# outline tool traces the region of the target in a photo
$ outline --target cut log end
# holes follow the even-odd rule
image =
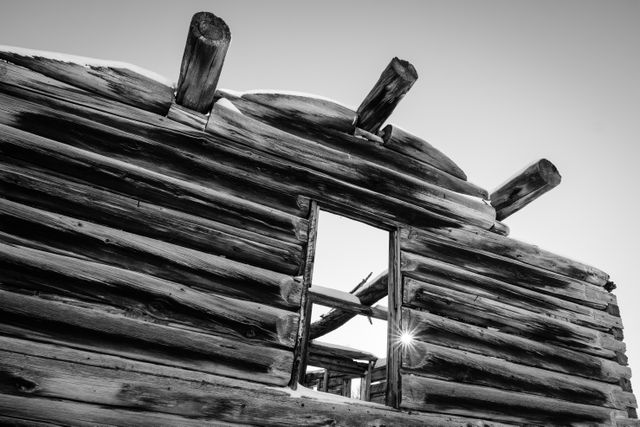
[[[413,84],[418,78],[418,74],[414,66],[410,62],[394,57],[391,62],[391,65],[398,76],[404,80],[410,82]]]
[[[197,12],[192,19],[190,29],[193,35],[204,43],[213,44],[222,40],[230,40],[231,36],[229,28],[225,22],[220,18],[208,12]]]
[[[557,168],[553,163],[546,159],[542,159],[537,162],[538,172],[542,180],[548,185],[554,187],[561,183],[561,176]]]

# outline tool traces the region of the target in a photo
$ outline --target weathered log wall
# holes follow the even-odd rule
[[[602,272],[502,236],[476,230],[442,229],[402,229],[400,235],[403,281],[403,328],[414,336],[415,342],[403,348],[402,367],[402,408],[414,410],[476,416],[521,424],[568,425],[615,424],[614,419],[634,414],[637,404],[629,386],[630,371],[626,365],[621,323],[614,296],[604,289],[609,279]]]
[[[330,101],[298,95],[256,93],[242,94],[219,90],[210,116],[184,109],[173,98],[173,89],[134,71],[111,67],[80,66],[58,59],[43,59],[21,52],[1,52],[0,57],[0,327],[0,421],[29,424],[202,425],[228,423],[271,425],[379,425],[497,426],[525,424],[564,425],[608,425],[633,415],[636,404],[630,389],[619,312],[606,273],[492,232],[504,229],[487,203],[487,191],[467,181],[463,171],[427,143],[391,126],[385,139],[355,129],[357,112]],[[312,199],[327,209],[395,231],[400,281],[393,317],[416,336],[415,346],[392,353],[394,398],[406,412],[354,402],[348,404],[287,392],[286,386],[292,376],[308,279],[307,257]],[[385,366],[374,368],[370,395],[373,402],[384,402],[389,390]],[[329,366],[336,360],[324,349],[312,346],[308,362]],[[343,362],[339,367],[361,374],[368,366]],[[387,278],[381,277],[372,295],[386,291]],[[334,392],[344,392],[345,382],[328,383]],[[403,140],[414,141],[410,151],[396,145]]]

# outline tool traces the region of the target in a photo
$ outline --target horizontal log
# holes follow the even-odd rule
[[[173,99],[173,88],[158,77],[154,76],[150,77],[151,73],[129,64],[94,60],[90,58],[76,57],[48,52],[17,48],[6,46],[0,46],[0,59],[10,62],[87,91],[133,106],[165,116]]]
[[[517,286],[598,309],[603,311],[613,300],[611,294],[599,287],[583,282],[520,263],[514,260],[506,259],[497,256],[475,252],[470,248],[465,248],[447,243],[433,241],[419,250],[419,254],[413,252],[409,252],[410,246],[406,241],[400,241],[403,246],[403,270],[418,274],[426,270],[422,265],[423,260],[429,258],[455,265],[460,269]]]
[[[419,77],[413,65],[407,61],[394,57],[389,64],[383,71],[378,80],[363,101],[357,110],[358,118],[356,125],[361,128],[376,134],[382,125],[392,113],[397,105]]]
[[[290,240],[301,234],[306,230],[300,228],[306,221],[281,211],[184,180],[175,178],[118,160],[64,144],[0,124],[0,146],[6,156],[31,162],[49,168],[64,170],[66,174],[83,178],[91,175],[93,183],[144,200],[181,210],[187,210],[191,213],[252,231]]]
[[[351,359],[347,358],[329,356],[321,355],[316,353],[310,352],[307,361],[308,365],[320,367],[325,369],[333,373],[346,374],[344,375],[362,377],[365,373],[368,367],[368,363],[357,362]]]
[[[4,231],[0,240],[5,240],[12,235],[22,236],[21,245],[92,260],[184,284],[196,288],[242,299],[253,301],[297,311],[300,306],[302,284],[292,277],[180,246],[70,217],[41,210],[0,198],[0,231]]]
[[[310,325],[310,340],[324,335],[338,328],[346,323],[356,315],[352,311],[335,308],[323,315],[323,317]],[[351,292],[357,298],[362,305],[368,306],[372,305],[388,294],[387,272],[384,271],[368,283],[358,287]]]
[[[382,320],[387,320],[388,316],[388,311],[385,307],[377,306],[371,307],[367,305],[363,305],[357,297],[352,294],[334,289],[315,285],[308,288],[308,293],[313,303],[323,305],[329,307],[337,307],[342,310],[351,312]]]
[[[391,150],[398,152],[431,165],[447,173],[463,180],[468,178],[462,169],[446,155],[423,139],[416,136],[397,126],[391,125],[387,125],[381,132],[382,138],[384,142],[384,146]]]
[[[332,149],[273,127],[224,107],[215,104],[207,125],[207,133],[231,139],[256,150],[282,157],[366,189],[373,189],[377,192],[420,206],[442,217],[462,223],[468,223],[487,229],[493,225],[494,219],[493,209],[484,203],[432,185],[409,176],[351,156],[346,153]]]
[[[629,380],[631,373],[630,369],[616,362],[559,346],[501,332],[496,330],[477,326],[429,313],[405,308],[403,312],[403,328],[411,331],[416,340],[496,358],[525,365],[615,384]]]
[[[273,348],[260,343],[237,337],[225,337],[173,326],[154,323],[134,317],[134,313],[103,308],[96,304],[83,306],[0,290],[1,301],[0,312],[3,333],[30,340],[36,340],[67,345],[164,365],[174,366],[270,384],[283,385],[289,381],[293,359],[291,350]]]
[[[368,223],[387,226],[410,223],[416,226],[453,225],[455,221],[435,214],[406,202],[392,198],[377,192],[358,187],[330,176],[279,157],[254,150],[250,150],[234,141],[209,134],[204,134],[175,121],[152,115],[141,115],[140,110],[119,104],[123,108],[111,114],[96,108],[88,108],[80,103],[68,102],[40,94],[36,91],[26,90],[10,85],[4,85],[0,81],[0,90],[61,111],[96,121],[154,141],[162,141],[162,145],[178,147],[182,150],[193,150],[192,158],[216,159],[216,164],[232,164],[237,172],[240,168],[243,177],[259,180],[262,186],[268,185],[284,194],[302,195],[313,198],[321,202],[325,208],[348,209],[358,208],[352,212],[354,217]],[[308,202],[299,207],[305,208],[308,214]],[[183,204],[193,202],[191,200],[183,200]],[[164,198],[172,199],[168,194]],[[218,159],[229,159],[222,162]]]
[[[298,117],[287,109],[281,109],[281,105],[277,102],[273,105],[253,101],[254,97],[249,94],[238,94],[220,89],[219,95],[231,101],[243,114],[302,138],[308,139],[327,147],[341,151],[398,172],[404,173],[421,180],[456,192],[484,199],[488,199],[488,192],[476,185],[453,176],[430,165],[389,149],[378,143],[373,143],[369,140],[363,139],[333,128],[310,122]]]
[[[611,425],[613,417],[619,413],[615,410],[596,406],[579,404],[556,399],[515,392],[425,378],[412,375],[402,375],[402,408],[421,411],[432,411],[467,416],[476,416],[508,422],[515,422],[521,424],[541,424],[547,426],[597,426]]]
[[[338,357],[362,360],[371,360],[375,361],[379,358],[371,353],[364,351],[329,343],[314,340],[310,342],[309,349],[310,352],[320,355],[324,355]]]
[[[241,95],[242,98],[252,102],[266,106],[275,113],[278,113],[279,119],[287,118],[290,120],[320,127],[333,129],[347,133],[353,133],[356,116],[356,112],[349,108],[331,100],[310,95],[275,92],[246,92]],[[230,91],[222,91],[226,94],[230,94]]]
[[[213,419],[195,419],[158,412],[144,411],[88,404],[75,401],[38,398],[0,394],[0,410],[12,417],[0,417],[0,421],[7,420],[5,425],[34,427],[45,426],[60,426],[67,425],[71,422],[75,425],[81,426],[98,425],[144,427],[151,425],[159,427],[198,427],[203,426],[210,427],[237,426],[237,424],[222,423]]]
[[[592,355],[611,359],[615,359],[618,353],[623,353],[625,349],[624,343],[618,341],[612,336],[584,327],[555,319],[500,302],[415,280],[407,277],[404,282],[404,292],[403,303],[410,306],[425,309],[434,314],[448,317],[481,326],[496,328],[500,331],[551,344],[562,346]]]
[[[625,410],[629,407],[638,407],[633,394],[622,390],[620,386],[563,374],[538,368],[530,367],[491,357],[425,343],[415,340],[409,350],[404,352],[402,368],[405,373],[452,382],[485,386],[498,389],[529,393],[577,403]]]
[[[298,216],[307,216],[309,206],[301,206],[296,195],[272,191],[264,186],[259,168],[248,168],[236,157],[224,156],[206,157],[196,148],[183,141],[166,141],[171,138],[140,135],[129,132],[125,126],[105,125],[90,119],[77,118],[75,114],[69,114],[57,108],[65,103],[51,100],[45,105],[36,104],[36,99],[26,101],[14,96],[0,95],[0,123],[37,135],[138,166],[165,175],[205,187],[209,189],[252,201]],[[194,145],[201,146],[203,141],[198,140]]]
[[[298,314],[249,301],[245,301],[192,289],[186,285],[108,265],[24,247],[0,243],[0,262],[5,272],[4,283],[9,283],[14,287],[29,286],[21,280],[25,276],[37,286],[69,293],[74,297],[92,300],[104,298],[103,303],[117,304],[119,295],[125,299],[123,304],[138,300],[142,307],[159,300],[158,315],[169,320],[182,313],[194,322],[199,321],[196,326],[234,337],[250,337],[292,348],[296,331]]]
[[[304,389],[293,392],[285,387],[278,388],[184,369],[180,369],[66,348],[5,338],[1,338],[2,350],[26,357],[33,362],[23,371],[17,370],[15,377],[39,384],[27,397],[0,394],[0,412],[7,415],[67,423],[73,421],[97,422],[106,420],[111,424],[122,424],[122,415],[131,409],[140,414],[149,414],[151,421],[154,414],[165,414],[168,420],[178,420],[183,417],[201,422],[209,420],[248,424],[290,426],[328,426],[333,425],[350,426],[377,425],[382,418],[388,425],[450,427],[485,427],[505,427],[505,424],[488,422],[472,418],[401,412],[382,406],[375,406],[353,399],[328,396],[324,393]],[[88,407],[81,410],[74,406],[67,413],[67,418],[53,418],[67,405],[84,405]]]
[[[193,15],[189,28],[180,70],[179,78],[176,90],[176,103],[192,110],[205,114],[209,112],[214,98],[215,91],[221,72],[224,61],[231,39],[230,29],[223,20],[210,12],[199,12]]]
[[[560,184],[561,177],[556,167],[549,161],[545,159],[541,159],[527,167],[504,183],[491,193],[490,198],[492,204],[496,210],[498,220],[503,220],[524,207],[548,191]]]
[[[71,215],[80,220],[86,220],[140,235],[240,261],[287,274],[297,274],[301,264],[301,245],[280,240],[228,225],[153,204],[59,177],[55,174],[29,166],[21,165],[16,161],[11,164],[0,162],[0,181],[2,185],[2,196],[25,205],[30,205],[48,211]]]
[[[529,311],[616,335],[622,328],[621,319],[606,312],[562,299],[490,278],[471,272],[458,266],[429,258],[423,257],[419,259],[420,265],[418,274],[410,273],[421,280],[472,295],[509,304]]]
[[[448,242],[487,253],[515,260],[536,267],[599,286],[604,286],[610,278],[608,274],[596,268],[540,248],[535,245],[478,229],[464,228],[438,228],[433,227],[420,230],[406,228],[401,230],[401,235],[407,247],[412,247],[415,253],[435,239]]]

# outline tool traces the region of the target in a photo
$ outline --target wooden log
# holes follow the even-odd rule
[[[486,356],[415,341],[409,351],[404,352],[402,369],[405,373],[457,383],[479,385],[504,390],[529,393],[571,402],[623,410],[629,407],[638,407],[633,394],[622,390],[620,386],[521,365]]]
[[[224,256],[236,260],[287,274],[295,274],[301,266],[301,246],[253,232],[148,203],[72,181],[59,178],[55,175],[30,167],[11,165],[0,161],[0,181],[3,187],[2,196],[22,204],[59,214],[68,214],[79,220],[100,223],[113,229],[118,228],[124,231],[212,254]],[[24,227],[24,232],[33,233],[30,228]],[[19,228],[19,223],[13,221],[14,227]]]
[[[356,315],[352,311],[342,310],[338,308],[334,308],[310,326],[310,338],[314,339],[324,335],[338,328],[346,323]],[[359,299],[361,305],[370,306],[388,294],[387,272],[385,271],[372,280],[372,281],[361,287],[352,291],[353,295]]]
[[[510,228],[505,224],[499,221],[496,221],[493,226],[489,231],[496,234],[503,236],[509,236],[510,232]]]
[[[501,332],[497,330],[477,326],[429,313],[405,308],[403,312],[403,328],[411,331],[416,340],[497,358],[525,365],[615,384],[631,377],[631,372],[629,368],[616,362],[559,346]]]
[[[314,354],[342,358],[346,358],[362,360],[374,361],[379,358],[373,354],[368,352],[334,344],[322,342],[316,340],[310,341],[309,351]]]
[[[418,74],[412,64],[407,61],[394,57],[382,73],[373,88],[365,98],[357,110],[358,120],[357,118],[356,126],[373,133],[377,133],[381,126],[386,121],[400,101],[409,90],[418,78]]]
[[[142,308],[155,301],[162,302],[159,314],[167,320],[182,313],[194,322],[199,319],[197,326],[222,334],[227,334],[234,337],[248,337],[292,348],[298,320],[297,314],[265,305],[196,290],[185,285],[112,266],[28,248],[0,243],[0,263],[5,267],[5,282],[15,287],[29,287],[29,282],[21,280],[25,275],[36,286],[36,290],[67,292],[73,297],[90,301],[101,300],[100,295],[104,294],[103,303],[118,304],[117,294],[128,300],[140,300]]]
[[[403,289],[403,285],[401,261],[400,232],[397,228],[391,232],[389,236],[389,269],[387,281],[388,285],[388,305],[387,340],[386,373],[385,379],[387,383],[385,401],[386,405],[396,408],[399,408],[402,401],[401,387],[402,377],[400,372],[402,348],[400,345],[400,340],[402,321]]]
[[[292,277],[191,249],[65,216],[51,213],[19,204],[0,198],[0,230],[5,232],[0,239],[5,240],[9,233],[23,237],[22,245],[51,251],[54,247],[56,253],[88,259],[165,279],[192,287],[225,295],[293,310],[299,309],[302,291],[300,282]]]
[[[353,133],[356,119],[356,112],[349,108],[331,100],[311,95],[297,94],[278,92],[246,92],[241,94],[243,99],[266,106],[272,111],[277,111],[280,118],[287,118],[290,120],[324,128],[328,128],[347,133]],[[230,94],[230,91],[222,91],[226,94]]]
[[[234,226],[280,238],[291,240],[306,231],[297,229],[304,221],[290,214],[216,190],[179,179],[86,150],[80,149],[0,124],[0,144],[6,156],[27,161],[50,168],[63,169],[65,173],[83,179],[89,174],[93,183],[144,200],[182,210],[189,208],[189,213],[198,215]]]
[[[388,316],[388,311],[383,307],[376,306],[372,307],[362,304],[358,298],[352,294],[334,289],[315,285],[309,288],[308,292],[313,303],[323,305],[329,307],[336,307],[341,310],[363,315],[382,320],[387,320]]]
[[[134,359],[147,361],[157,364],[174,366],[270,384],[285,385],[289,379],[292,360],[291,351],[269,347],[261,343],[237,337],[225,337],[167,325],[163,325],[136,318],[131,313],[103,308],[98,304],[82,306],[14,293],[1,290],[2,302],[0,308],[3,332],[30,340],[46,341]]]
[[[506,303],[535,313],[542,314],[573,323],[606,332],[612,333],[613,330],[622,328],[621,319],[606,312],[518,286],[511,285],[507,283],[470,272],[455,265],[428,258],[421,258],[419,272],[417,276],[420,280],[446,287],[462,292]]]
[[[487,229],[494,225],[493,209],[481,202],[445,189],[439,188],[418,180],[407,175],[381,167],[371,162],[357,159],[343,152],[328,148],[307,139],[301,138],[220,106],[216,102],[207,125],[207,132],[216,135],[236,141],[253,149],[294,161],[299,164],[367,189],[382,193],[406,202],[418,205],[442,217],[464,223],[468,223]]]
[[[129,133],[146,137],[155,141],[162,141],[162,145],[173,145],[195,151],[191,158],[215,158],[217,166],[222,163],[216,159],[227,158],[234,167],[243,176],[259,181],[261,186],[269,185],[284,194],[299,194],[314,198],[322,202],[325,208],[348,209],[358,208],[354,215],[358,219],[377,226],[389,226],[404,223],[410,223],[417,226],[452,225],[456,222],[416,206],[387,196],[377,192],[358,187],[325,174],[276,156],[254,150],[250,150],[234,141],[209,134],[203,135],[186,126],[171,120],[163,120],[154,115],[141,116],[136,109],[124,110],[122,114],[130,111],[132,119],[123,119],[121,113],[109,114],[97,109],[89,109],[81,105],[70,102],[64,102],[27,90],[23,90],[10,85],[4,87],[0,81],[0,89],[40,103],[50,105],[56,109],[82,117],[88,117],[115,128],[124,129]],[[307,202],[298,209],[308,208]]]
[[[490,198],[492,204],[496,210],[498,220],[503,220],[524,207],[545,193],[558,185],[561,181],[561,177],[557,169],[551,162],[546,159],[542,159],[527,167],[501,185],[491,193]]]
[[[0,59],[29,69],[81,89],[145,110],[162,115],[166,115],[173,99],[173,88],[161,77],[138,67],[123,63],[105,61],[41,51],[4,46],[0,46]]]
[[[403,251],[403,258],[407,264],[403,264],[403,268],[416,274],[426,270],[421,266],[421,262],[426,259],[434,259],[454,265],[463,270],[514,285],[598,309],[603,310],[613,301],[610,293],[599,287],[521,263],[515,260],[501,258],[500,256],[477,252],[470,248],[465,248],[447,243],[433,241],[429,244],[419,249],[420,255],[412,252]],[[409,242],[404,248],[409,250]]]
[[[372,372],[373,366],[375,362],[371,360],[368,365],[368,368],[364,376],[361,381],[360,396],[360,400],[367,401],[371,401],[371,386]]]
[[[308,356],[308,363],[309,365],[321,367],[331,372],[331,374],[335,373],[340,374],[359,377],[363,376],[368,367],[368,363],[357,362],[352,359],[322,355],[314,353],[310,353]]]
[[[496,301],[418,281],[410,278],[405,278],[404,301],[407,305],[427,310],[432,313],[480,326],[496,328],[500,331],[551,344],[562,346],[589,354],[610,359],[616,359],[617,353],[625,351],[624,343],[618,341],[611,335],[535,313]]]
[[[423,139],[418,137],[399,127],[389,124],[381,132],[382,138],[384,142],[384,146],[391,150],[398,152],[431,165],[440,170],[444,171],[449,174],[466,181],[467,177],[462,169],[446,155]]]
[[[319,207],[316,201],[312,201],[309,216],[309,229],[302,278],[303,284],[300,305],[300,319],[298,325],[297,337],[294,348],[294,364],[289,385],[293,390],[297,389],[298,382],[303,378],[307,370],[308,348],[310,340],[309,334],[313,305],[308,290],[312,284],[314,267],[319,215]]]
[[[204,114],[184,107],[174,102],[171,106],[167,114],[167,117],[172,120],[176,121],[200,131],[204,131],[208,117]]]
[[[416,249],[420,246],[428,245],[433,239],[442,240],[487,253],[493,254],[519,261],[526,264],[599,286],[604,286],[610,278],[608,274],[596,268],[540,248],[532,244],[476,229],[467,228],[439,228],[431,227],[420,230],[408,228],[402,230],[402,237],[408,245],[413,245]]]
[[[193,15],[189,28],[181,66],[179,79],[176,91],[176,103],[192,110],[205,114],[209,112],[213,104],[215,92],[231,37],[230,31],[226,23],[220,18],[209,12],[199,12]]]
[[[124,415],[130,413],[149,414],[147,425],[155,420],[155,414],[163,414],[176,425],[181,425],[176,417],[183,417],[203,423],[207,421],[265,425],[296,426],[321,426],[334,425],[349,426],[378,425],[382,419],[388,425],[450,427],[507,427],[503,423],[487,422],[474,418],[400,412],[387,407],[368,404],[354,399],[340,398],[309,390],[293,393],[287,388],[279,388],[192,371],[47,345],[31,343],[25,348],[21,342],[18,350],[32,362],[21,372],[17,366],[16,376],[38,384],[37,388],[25,396],[0,395],[0,413],[10,416],[65,423],[77,422],[137,425],[139,418],[134,415],[130,423]],[[69,410],[64,418],[61,408],[66,409],[68,405],[84,405],[89,408]]]
[[[344,132],[299,118],[286,109],[280,109],[280,104],[270,105],[254,102],[252,96],[243,94],[239,95],[225,90],[218,90],[219,95],[231,101],[242,113],[267,124],[293,134],[299,137],[311,140],[324,146],[350,154],[399,172],[404,173],[432,184],[460,193],[488,200],[488,192],[476,185],[458,178],[428,164],[387,148],[380,143],[375,143]]]
[[[228,155],[206,156],[199,147],[203,145],[202,140],[188,142],[182,139],[168,138],[166,134],[141,135],[128,131],[126,122],[104,125],[93,120],[80,118],[57,109],[61,102],[51,101],[45,106],[11,96],[0,95],[0,123],[37,135],[138,166],[155,172],[265,205],[298,216],[307,216],[309,206],[300,206],[298,196],[265,188],[259,168],[253,164],[246,165],[235,156],[230,159]]]
[[[579,404],[530,394],[499,390],[487,387],[469,385],[425,378],[412,375],[403,375],[402,389],[403,397],[402,407],[411,410],[440,412],[465,416],[480,416],[484,418],[527,425],[538,424],[549,426],[560,426],[611,425],[612,420],[619,412],[613,409],[590,405]]]

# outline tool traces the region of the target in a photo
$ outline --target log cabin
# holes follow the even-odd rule
[[[606,272],[509,237],[503,220],[560,183],[560,174],[548,159],[536,161],[491,193],[470,182],[457,163],[425,140],[386,121],[419,76],[412,64],[394,57],[356,111],[324,98],[288,93],[236,92],[216,87],[231,36],[226,22],[210,13],[196,13],[188,29],[178,84],[174,86],[152,73],[130,65],[10,47],[0,47],[0,317],[0,421],[7,425],[206,426],[210,425],[503,427],[510,426],[639,426],[614,285]],[[346,293],[312,280],[318,216],[321,209],[381,228],[390,234],[388,270]],[[324,343],[321,338],[358,315],[387,321],[387,354],[383,359],[362,350]],[[312,322],[310,315],[314,303],[331,309],[322,319]],[[351,390],[355,379],[361,384],[355,398]]]

